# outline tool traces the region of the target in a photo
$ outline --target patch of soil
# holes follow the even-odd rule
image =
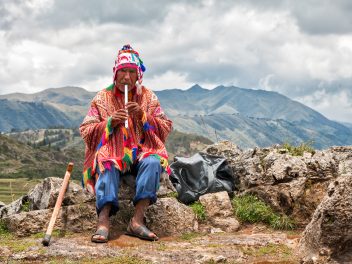
[[[95,263],[97,259],[105,259],[109,263],[122,263],[121,256],[132,257],[135,262],[129,263],[161,263],[165,264],[184,263],[255,263],[259,264],[274,263],[291,264],[299,262],[295,252],[300,236],[298,233],[293,235],[288,232],[280,232],[264,228],[262,232],[258,232],[258,227],[252,226],[247,226],[239,232],[233,233],[200,234],[189,237],[165,237],[155,242],[151,242],[128,236],[121,232],[111,233],[109,242],[105,244],[97,244],[90,242],[91,234],[75,234],[64,237],[53,237],[49,247],[42,247],[41,238],[21,238],[18,243],[28,243],[29,247],[20,251],[8,244],[0,242],[0,261],[15,263],[44,263],[53,260],[68,259],[75,263]]]

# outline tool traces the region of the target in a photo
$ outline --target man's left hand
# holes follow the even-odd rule
[[[127,111],[128,109],[128,114],[135,117],[139,119],[141,119],[143,114],[143,110],[141,108],[138,104],[139,103],[133,102],[128,102],[126,105]]]

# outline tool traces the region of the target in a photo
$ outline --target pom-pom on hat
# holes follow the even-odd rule
[[[138,76],[136,84],[137,89],[137,93],[140,94],[141,92],[141,86],[143,77],[143,73],[146,69],[141,58],[140,59],[139,53],[132,48],[129,44],[125,44],[122,48],[118,53],[113,70],[113,80],[115,84],[115,82],[117,71],[123,68],[129,67],[134,68],[137,70],[137,74]]]

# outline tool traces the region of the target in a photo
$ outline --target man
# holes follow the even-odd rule
[[[147,207],[151,204],[156,202],[156,195],[162,170],[168,170],[167,153],[165,146],[165,141],[172,127],[172,122],[165,115],[155,94],[150,90],[142,85],[142,79],[145,68],[139,54],[129,45],[125,45],[119,52],[113,68],[113,84],[99,92],[93,99],[88,113],[80,127],[80,133],[86,144],[86,149],[83,178],[83,183],[87,190],[96,195],[96,206],[98,217],[97,229],[91,240],[98,243],[108,242],[109,224],[109,216],[116,214],[118,210],[118,193],[120,178],[127,172],[134,172],[136,177],[136,192],[133,202],[135,206],[135,213],[127,229],[127,234],[150,240],[158,240],[157,235],[150,231],[144,224],[144,214]],[[128,87],[128,102],[125,106],[125,87],[126,83]],[[124,125],[127,119],[128,125]]]

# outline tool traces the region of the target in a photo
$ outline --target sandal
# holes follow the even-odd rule
[[[152,233],[145,225],[141,225],[135,228],[132,228],[131,220],[128,226],[126,234],[130,236],[132,236],[137,237],[144,240],[152,241],[156,241],[159,239],[156,235],[156,237],[152,237],[148,236]]]
[[[97,229],[97,231],[92,235],[91,240],[92,242],[97,243],[104,243],[108,242],[108,237],[109,231],[104,229]],[[103,239],[99,238],[95,238],[95,236],[100,236],[104,237]]]

